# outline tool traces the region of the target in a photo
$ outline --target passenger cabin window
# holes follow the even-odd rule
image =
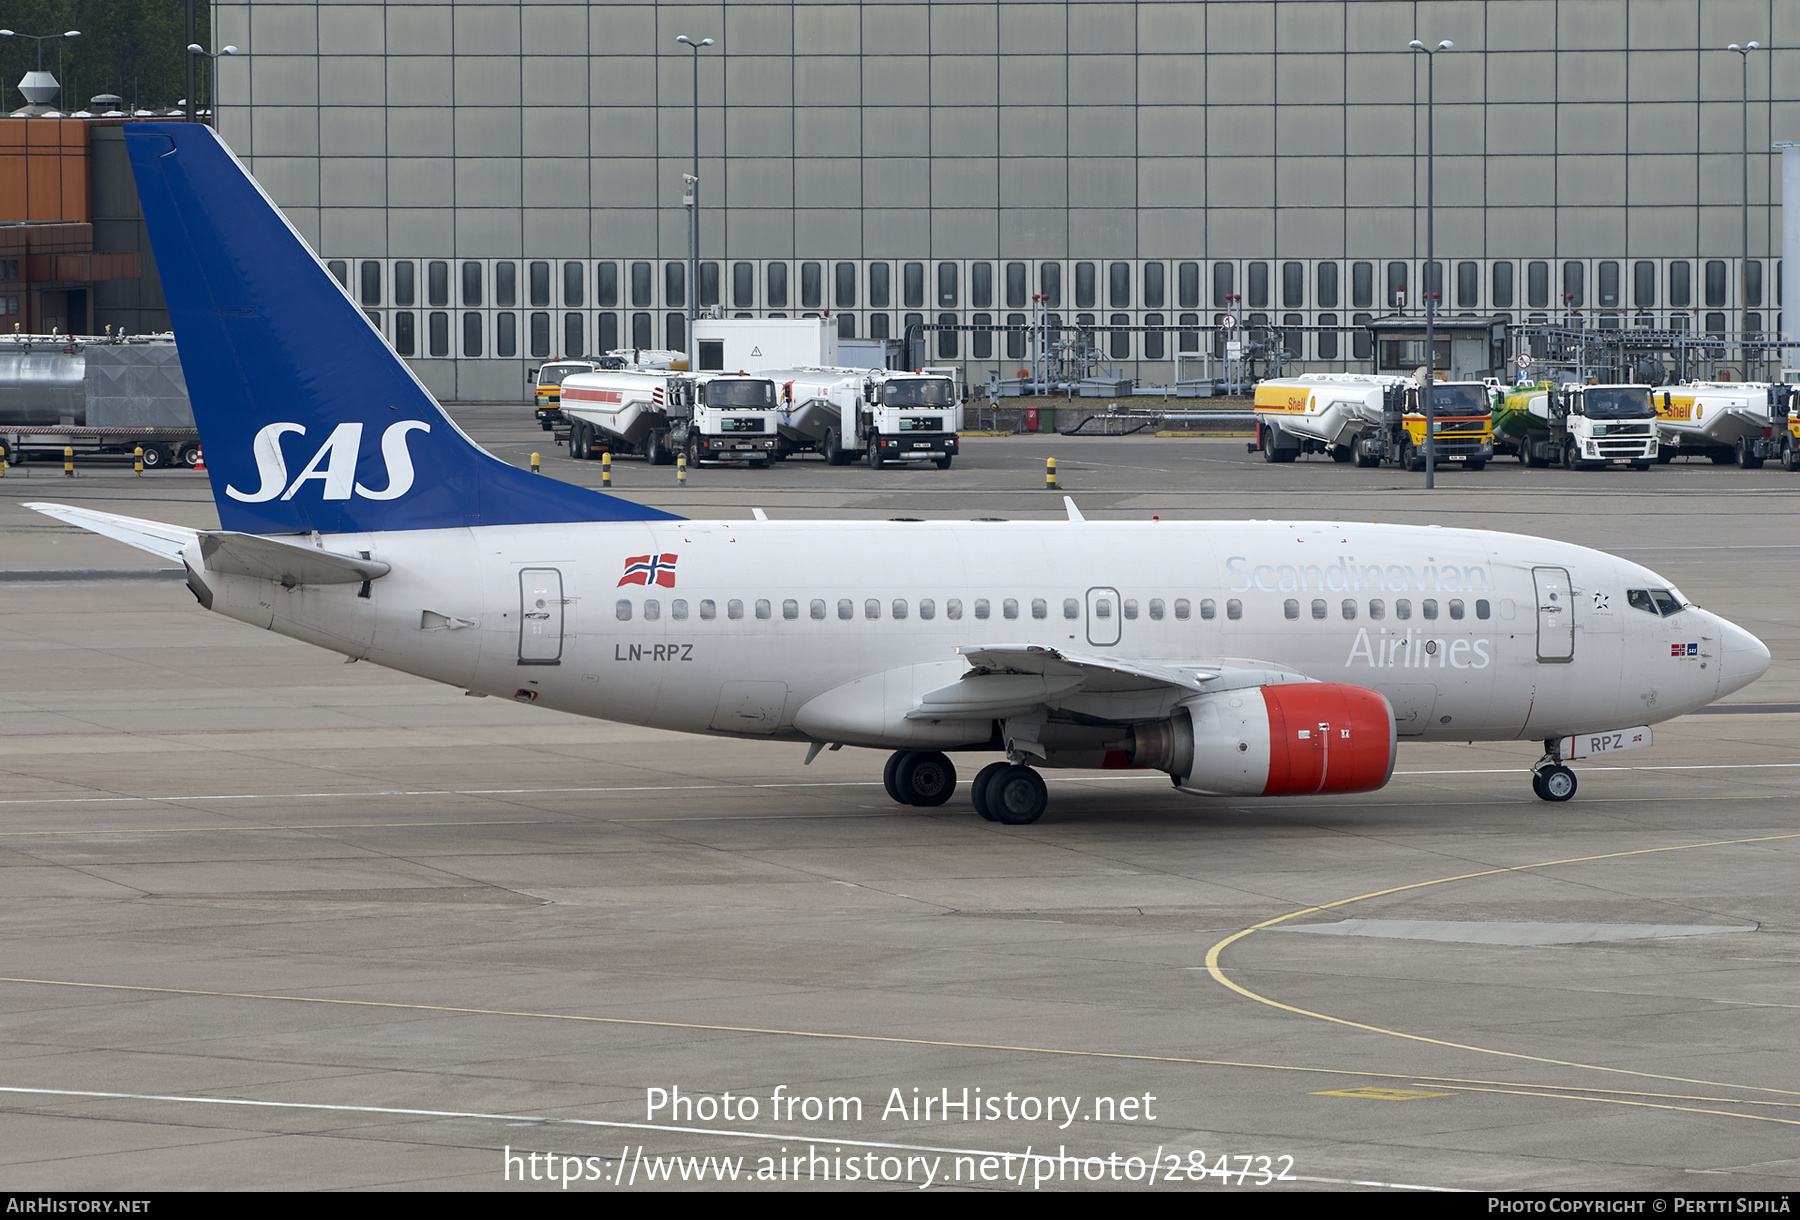
[[[1242,616],[1242,604],[1240,600],[1236,599],[1229,599],[1227,603],[1227,617],[1231,620],[1239,620]]]
[[[1003,600],[1003,617],[1009,620],[1017,619],[1019,615],[1019,605],[1017,599],[1008,598]]]
[[[782,610],[784,620],[793,620],[799,617],[798,601],[794,599],[784,599]]]
[[[616,603],[616,618],[620,621],[630,621],[632,617],[632,603],[627,599],[619,599]]]
[[[810,603],[810,615],[813,620],[824,620],[826,617],[826,602],[822,599],[813,599]]]
[[[931,620],[935,618],[936,608],[934,599],[920,599],[918,606],[919,617],[923,620]]]
[[[727,608],[728,618],[734,620],[742,620],[744,611],[742,600],[737,599],[730,599],[727,604]]]
[[[689,613],[689,605],[685,599],[674,599],[671,603],[671,618],[677,620],[687,620]]]
[[[1421,611],[1423,619],[1434,620],[1438,617],[1438,605],[1435,599],[1424,599],[1421,604]]]
[[[1174,616],[1179,621],[1187,621],[1190,617],[1190,604],[1188,599],[1177,599],[1174,604]]]
[[[1216,606],[1213,599],[1202,599],[1200,603],[1200,612],[1202,620],[1209,621],[1215,619],[1216,615]]]
[[[643,616],[646,621],[660,621],[661,613],[660,601],[655,599],[646,599],[643,608]]]
[[[1327,617],[1328,611],[1327,602],[1323,599],[1313,599],[1311,602],[1311,615],[1314,620],[1323,620]]]
[[[892,602],[892,617],[897,620],[905,620],[908,616],[908,602],[904,599],[894,599]]]
[[[987,599],[976,599],[974,603],[974,615],[977,620],[987,620],[990,616],[990,606]]]
[[[1047,618],[1047,599],[1039,598],[1032,599],[1031,608],[1032,618],[1039,620]]]
[[[716,619],[716,603],[711,599],[703,599],[700,603],[700,619],[709,621]]]
[[[946,600],[945,607],[946,617],[951,620],[960,620],[963,615],[963,606],[961,600],[955,598]]]
[[[1299,604],[1298,600],[1289,598],[1284,600],[1284,617],[1288,620],[1293,621],[1299,619]]]
[[[1073,620],[1078,618],[1080,614],[1080,604],[1078,599],[1072,598],[1065,598],[1063,604],[1063,614],[1065,619]],[[1112,604],[1109,598],[1101,598],[1096,600],[1096,616],[1103,619],[1111,617]]]
[[[852,600],[847,598],[838,600],[837,609],[837,617],[841,620],[849,620],[853,618],[854,608]]]
[[[1165,603],[1160,599],[1152,598],[1149,603],[1149,617],[1154,621],[1159,621],[1163,619],[1165,614]]]
[[[1123,617],[1128,620],[1135,620],[1138,618],[1139,608],[1136,599],[1124,599],[1122,603],[1122,609]]]
[[[864,609],[864,613],[865,619],[872,620],[876,620],[880,618],[880,603],[878,599],[871,598],[865,600]]]
[[[1412,607],[1409,599],[1397,599],[1395,603],[1395,618],[1402,620],[1409,620],[1412,615]]]

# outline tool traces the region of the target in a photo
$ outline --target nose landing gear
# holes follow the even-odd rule
[[[1539,799],[1549,802],[1558,803],[1567,801],[1574,796],[1578,786],[1575,773],[1563,763],[1559,749],[1560,742],[1556,739],[1545,741],[1546,753],[1533,765],[1531,783],[1533,792]]]

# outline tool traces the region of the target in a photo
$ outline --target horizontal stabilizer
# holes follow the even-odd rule
[[[319,549],[315,547],[265,536],[234,532],[216,531],[199,534],[201,554],[208,570],[274,581],[284,586],[358,583],[379,578],[391,570],[388,563]]]
[[[53,503],[25,503],[24,507],[177,563],[181,562],[181,550],[196,538],[197,531],[167,524]]]

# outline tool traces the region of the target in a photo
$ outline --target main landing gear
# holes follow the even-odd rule
[[[1031,767],[998,761],[983,768],[974,779],[970,793],[976,810],[984,820],[1022,826],[1039,820],[1047,806],[1047,788],[1041,776]],[[942,806],[954,792],[957,783],[954,765],[944,753],[899,751],[890,757],[884,769],[883,782],[889,796],[898,803],[920,807]]]
[[[1578,786],[1575,774],[1562,760],[1557,747],[1559,743],[1554,739],[1545,742],[1546,753],[1533,765],[1531,783],[1534,794],[1541,800],[1557,803],[1568,801],[1575,795]]]

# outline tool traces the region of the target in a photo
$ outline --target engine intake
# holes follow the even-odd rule
[[[1397,731],[1391,707],[1382,695],[1366,688],[1332,683],[1299,683],[1219,692],[1186,700],[1169,721],[1134,726],[1132,763],[1169,771],[1181,790],[1212,795],[1271,796],[1370,791],[1382,788],[1391,776],[1397,750]]]

